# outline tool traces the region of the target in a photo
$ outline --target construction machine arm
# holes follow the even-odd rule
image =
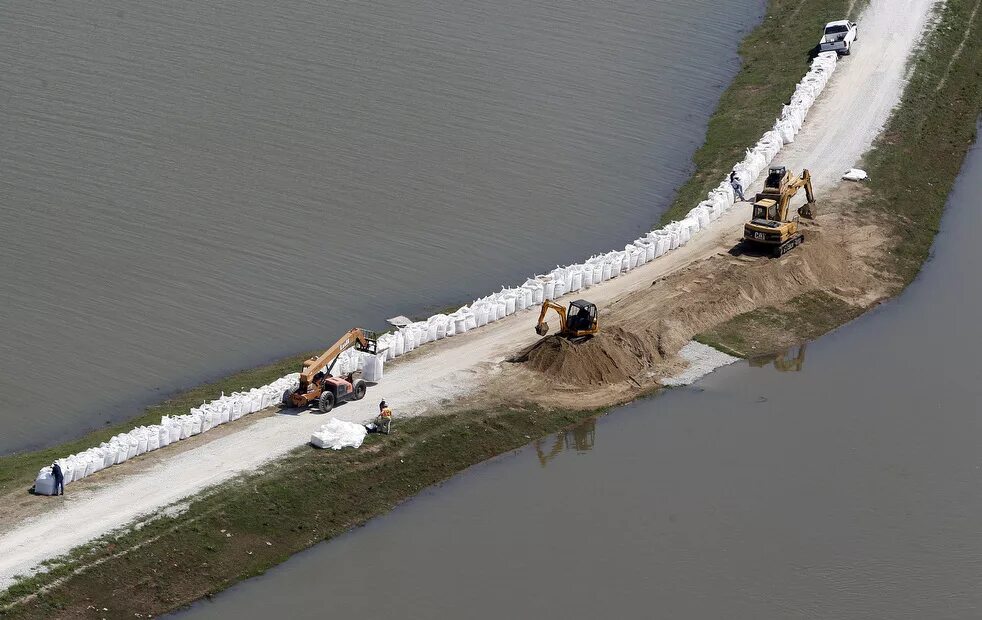
[[[542,305],[539,317],[535,330],[540,336],[544,336],[548,331],[548,325],[545,321],[545,317],[549,309],[553,309],[559,314],[560,320],[560,333],[565,332],[567,324],[567,313],[566,308],[550,300],[545,300]]]
[[[799,188],[805,188],[807,203],[798,209],[798,213],[803,217],[810,219],[814,218],[815,214],[814,204],[815,200],[811,178],[809,170],[804,169],[800,178],[795,181],[795,192]]]
[[[312,381],[314,376],[323,369],[333,363],[342,352],[354,346],[364,349],[369,349],[369,340],[364,330],[360,328],[353,328],[319,356],[310,358],[303,363],[303,368],[300,379],[301,388],[305,389]]]

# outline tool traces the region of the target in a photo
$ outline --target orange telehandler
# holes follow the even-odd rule
[[[282,398],[283,405],[298,407],[307,407],[316,400],[321,412],[327,413],[338,403],[348,400],[359,400],[365,396],[368,384],[362,380],[360,371],[351,372],[342,377],[331,376],[331,370],[342,352],[353,347],[357,350],[373,354],[377,354],[377,337],[375,333],[359,328],[353,328],[321,355],[304,361],[298,388],[285,391]]]

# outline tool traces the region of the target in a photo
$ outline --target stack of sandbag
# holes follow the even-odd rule
[[[318,448],[327,448],[339,450],[345,447],[359,448],[367,434],[366,428],[358,423],[347,422],[332,418],[328,423],[324,425],[311,436],[310,443]]]

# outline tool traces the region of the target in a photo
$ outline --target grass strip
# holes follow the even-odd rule
[[[661,225],[681,219],[727,176],[733,165],[744,159],[746,150],[756,144],[762,135],[773,127],[783,105],[789,102],[797,84],[809,68],[816,42],[826,23],[833,19],[849,18],[854,19],[866,2],[845,0],[770,0],[764,21],[742,41],[739,49],[742,65],[730,86],[722,95],[716,110],[709,120],[705,142],[693,155],[694,172],[687,182],[681,186],[670,208],[662,215]]]

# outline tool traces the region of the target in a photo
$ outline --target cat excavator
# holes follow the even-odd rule
[[[757,194],[753,206],[752,220],[746,224],[743,239],[745,243],[770,248],[774,257],[780,257],[804,241],[804,236],[799,229],[799,216],[809,219],[814,219],[814,206],[815,200],[809,171],[804,169],[800,178],[784,167],[770,167],[763,191]],[[791,200],[802,187],[806,191],[807,203],[798,209],[797,215],[789,217],[789,208]]]
[[[535,328],[536,333],[541,336],[545,336],[549,330],[549,326],[545,319],[548,310],[553,309],[559,314],[560,320],[559,336],[569,339],[585,338],[597,333],[599,329],[596,306],[592,303],[581,299],[570,302],[568,310],[561,305],[550,300],[545,300],[542,305],[538,321]]]
[[[373,354],[377,354],[377,335],[373,332],[359,328],[353,328],[319,356],[311,358],[303,362],[299,386],[295,389],[289,389],[284,392],[282,401],[285,406],[306,407],[316,401],[321,412],[328,413],[336,404],[349,400],[359,400],[366,395],[367,385],[358,371],[348,373],[342,377],[335,377],[330,374],[340,354],[349,348]]]

